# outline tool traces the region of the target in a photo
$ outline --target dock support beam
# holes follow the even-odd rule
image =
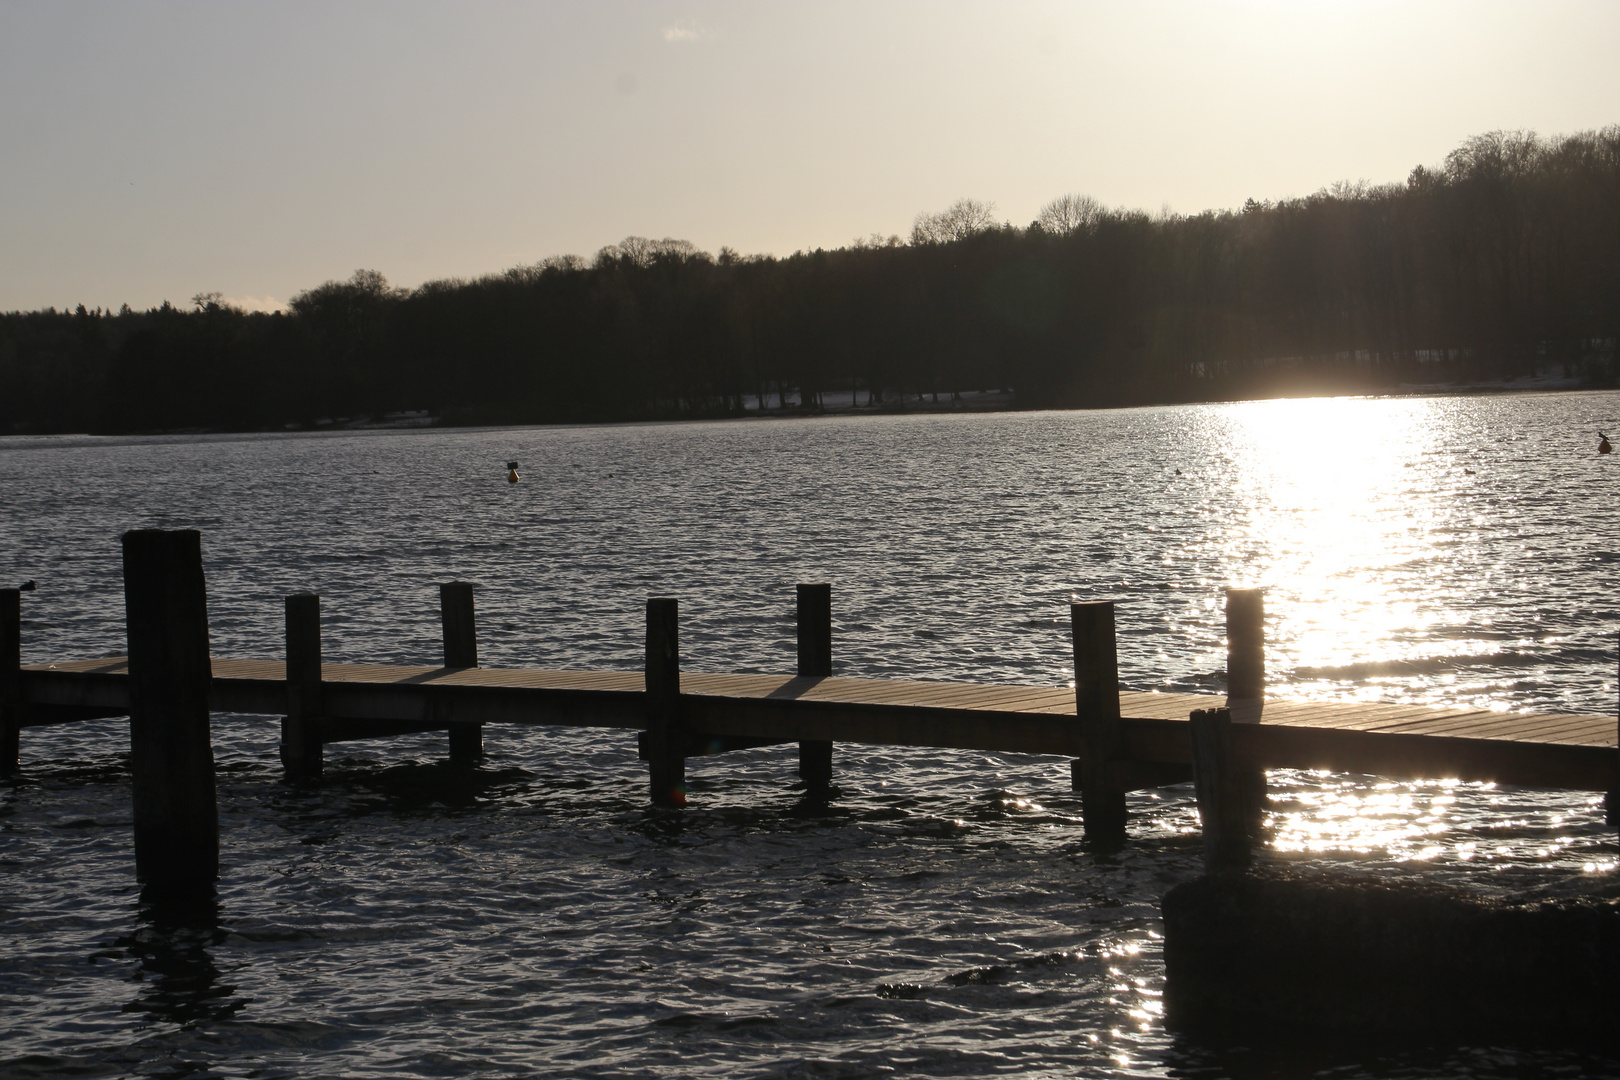
[[[1251,860],[1249,841],[1249,802],[1242,775],[1235,766],[1231,742],[1232,719],[1229,709],[1193,710],[1189,720],[1196,797],[1203,833],[1206,870],[1211,871],[1246,868]]]
[[[829,583],[797,584],[797,672],[800,677],[829,677],[832,673],[831,587]],[[832,783],[832,740],[800,740],[799,745],[799,774],[808,792],[825,795]]]
[[[654,806],[676,808],[685,807],[685,732],[680,709],[680,681],[678,635],[678,601],[672,597],[650,597],[647,602],[646,623],[645,687],[647,699],[647,754],[649,762],[650,797]]]
[[[1124,746],[1118,696],[1119,690],[1114,604],[1110,601],[1070,603],[1075,671],[1076,714],[1081,736],[1082,756],[1071,768],[1081,794],[1085,838],[1105,849],[1124,845],[1127,819],[1125,789],[1119,760]]]
[[[217,880],[219,839],[215,768],[211,747],[209,701],[211,674],[206,592],[198,531],[132,530],[122,536],[129,666],[131,757],[135,854],[137,879],[153,885],[185,885]]]
[[[0,589],[0,777],[11,777],[20,765],[20,732],[22,727],[20,589]]]
[[[478,664],[473,584],[465,582],[451,582],[440,586],[444,660],[445,668],[476,668]],[[483,756],[482,729],[478,723],[448,723],[448,738],[451,764],[472,765]]]
[[[320,722],[323,715],[321,662],[320,599],[317,594],[303,593],[286,597],[285,603],[286,669],[288,712],[281,722],[281,756],[287,780],[297,781],[313,779],[321,775],[324,764],[322,737]]]
[[[1228,588],[1226,594],[1227,666],[1227,706],[1234,714],[1234,722],[1262,722],[1265,686],[1264,637],[1264,590],[1259,588],[1239,589]],[[1264,817],[1267,780],[1264,769],[1241,769],[1234,775],[1240,791],[1250,832],[1257,834]]]

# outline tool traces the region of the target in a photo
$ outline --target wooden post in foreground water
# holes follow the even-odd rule
[[[129,668],[131,760],[136,871],[140,881],[161,885],[211,882],[218,878],[218,820],[214,758],[211,751],[209,700],[211,673],[206,594],[198,531],[132,530],[122,536]]]
[[[1247,867],[1251,861],[1247,799],[1242,779],[1234,764],[1231,742],[1231,711],[1223,709],[1193,710],[1189,720],[1196,798],[1202,825],[1206,869],[1211,871]]]
[[[323,715],[321,672],[322,653],[320,625],[320,598],[317,594],[304,593],[285,597],[286,675],[288,711],[282,721],[281,756],[287,778],[291,780],[313,779],[322,773],[324,764],[320,720]]]
[[[1260,722],[1263,718],[1263,699],[1265,687],[1264,642],[1264,589],[1230,589],[1225,590],[1227,645],[1227,706],[1234,711],[1236,722]],[[1241,793],[1250,832],[1258,834],[1264,815],[1267,780],[1264,769],[1243,769],[1234,775]]]
[[[797,584],[797,672],[800,677],[829,677],[832,673],[831,587],[829,583]],[[799,745],[799,774],[808,792],[824,795],[832,783],[832,740],[800,740]]]
[[[21,590],[0,588],[0,777],[9,777],[18,769],[20,754],[20,733],[22,722],[20,601]]]
[[[680,682],[678,636],[678,601],[672,597],[650,597],[647,602],[646,617],[645,689],[647,701],[647,754],[649,765],[651,800],[656,807],[685,807],[685,732],[680,713]]]
[[[1125,842],[1126,804],[1124,787],[1118,766],[1124,744],[1119,704],[1119,688],[1114,606],[1111,601],[1071,602],[1071,621],[1074,653],[1076,711],[1082,742],[1083,756],[1071,767],[1081,793],[1085,837],[1106,849],[1121,846]]]
[[[1612,826],[1620,827],[1620,787],[1615,787],[1606,792],[1605,799],[1606,823]],[[1620,711],[1617,711],[1617,735],[1620,735]],[[1620,685],[1620,679],[1617,679],[1617,685]]]
[[[478,668],[473,584],[464,582],[450,582],[440,586],[444,661],[445,668]],[[451,723],[447,725],[451,764],[472,765],[483,755],[481,725],[472,723]]]

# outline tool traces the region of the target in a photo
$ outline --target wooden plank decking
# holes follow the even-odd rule
[[[1234,754],[1248,766],[1314,768],[1406,777],[1443,777],[1606,792],[1620,787],[1615,717],[1436,709],[1409,705],[1268,700],[1231,703],[1233,727]],[[685,672],[680,679],[687,727],[705,735],[776,741],[815,740],[1082,756],[1082,743],[1072,688],[842,678]],[[644,682],[640,671],[579,671],[344,664],[322,664],[326,742],[444,728],[451,722],[638,728],[645,727]],[[128,709],[127,659],[110,658],[25,667],[22,680],[28,727]],[[1125,758],[1140,763],[1183,764],[1190,762],[1189,713],[1225,702],[1214,695],[1121,692]],[[217,711],[280,716],[286,712],[285,668],[281,661],[214,658],[210,707]]]

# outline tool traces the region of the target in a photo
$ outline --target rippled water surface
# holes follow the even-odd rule
[[[1071,594],[1118,601],[1122,681],[1136,689],[1223,689],[1222,587],[1266,586],[1272,689],[1285,695],[1614,714],[1620,462],[1595,455],[1596,429],[1620,429],[1620,393],[1470,398],[1290,401],[1097,412],[817,419],[614,427],[119,439],[0,439],[0,583],[39,582],[24,598],[25,663],[123,652],[118,534],[134,526],[202,529],[216,655],[280,656],[281,596],[320,591],[329,660],[436,662],[438,582],[474,581],[485,665],[637,669],[646,596],[679,596],[686,670],[789,671],[795,581],[833,582],[836,673],[1061,685],[1070,680],[1066,604]],[[280,784],[274,718],[216,717],[225,872],[214,904],[198,909],[144,903],[133,881],[125,723],[102,721],[25,732],[22,779],[0,790],[1,1075],[802,1077],[931,1076],[1490,1076],[1620,1072],[1595,1052],[1519,1046],[1237,1047],[1178,1038],[1161,1024],[1158,897],[1199,869],[1197,822],[1186,787],[1132,795],[1132,846],[1113,857],[1087,849],[1064,759],[948,751],[839,747],[832,804],[802,803],[790,748],[744,752],[691,763],[692,808],[680,815],[649,812],[631,732],[486,729],[487,761],[471,774],[447,767],[442,736],[329,746],[325,783],[303,790]],[[1617,847],[1596,796],[1274,772],[1267,857],[1452,881],[1496,893],[1563,888],[1614,874]],[[509,458],[523,462],[521,484],[504,482]]]

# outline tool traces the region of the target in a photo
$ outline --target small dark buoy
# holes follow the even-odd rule
[[[1603,454],[1608,454],[1612,452],[1612,446],[1606,434],[1600,431],[1600,441],[1598,445],[1598,453]]]
[[[507,464],[508,472],[507,479],[509,483],[514,484],[518,483],[520,479],[518,471],[518,462],[510,460]]]

